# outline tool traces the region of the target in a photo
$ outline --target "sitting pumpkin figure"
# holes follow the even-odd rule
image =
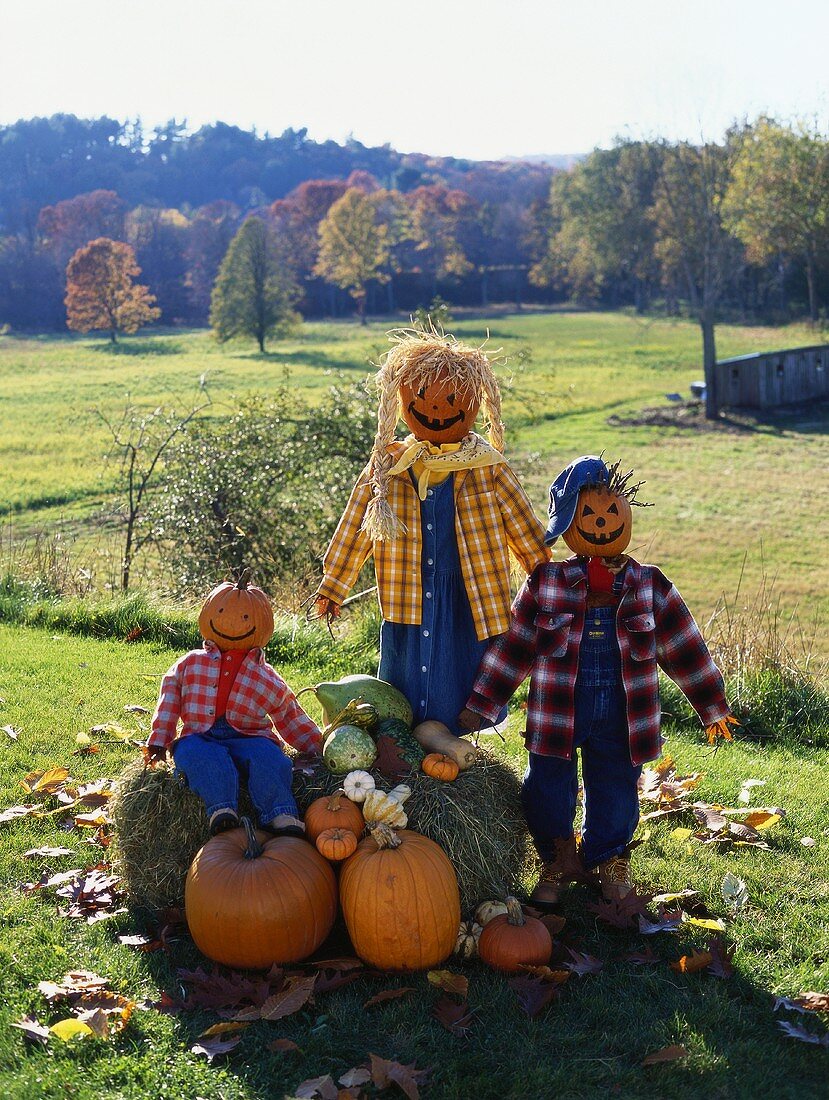
[[[496,714],[527,675],[531,674],[525,741],[530,756],[522,787],[523,812],[544,868],[530,900],[541,909],[557,904],[564,884],[596,868],[605,900],[619,900],[630,893],[629,846],[639,819],[638,783],[643,763],[661,755],[658,666],[676,682],[692,704],[713,743],[718,735],[731,739],[729,724],[736,724],[726,700],[723,681],[698,628],[676,588],[656,566],[642,564],[623,554],[630,541],[637,485],[630,485],[631,472],[621,474],[618,462],[608,468],[600,457],[584,456],[569,464],[551,485],[547,545],[561,536],[576,557],[537,566],[516,597],[509,631],[489,645],[459,724],[473,729]],[[580,748],[584,794],[584,822],[579,852],[573,830],[578,789],[575,749]]]
[[[280,747],[279,739],[302,751],[320,752],[321,732],[300,706],[291,690],[264,658],[263,648],[273,635],[274,621],[269,599],[261,589],[247,584],[247,569],[236,584],[224,581],[209,594],[198,619],[205,648],[190,651],[178,660],[164,676],[145,752],[151,764],[171,753],[177,770],[205,803],[211,836],[239,825],[238,809],[239,773],[244,776],[262,828],[276,835],[305,835],[292,792],[292,763]]]

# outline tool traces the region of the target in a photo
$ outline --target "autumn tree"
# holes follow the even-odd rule
[[[723,219],[723,205],[731,180],[738,135],[731,132],[722,145],[711,143],[696,145],[687,142],[661,143],[659,168],[651,211],[656,231],[655,253],[660,263],[664,282],[673,282],[683,289],[693,314],[700,326],[703,344],[703,365],[706,388],[705,415],[712,420],[719,415],[719,398],[716,385],[716,357],[715,326],[723,300],[745,266],[744,250],[738,241],[727,232]]]
[[[219,342],[241,337],[255,337],[261,353],[265,351],[265,339],[282,335],[297,323],[299,316],[293,308],[299,293],[283,244],[271,226],[259,217],[251,216],[246,219],[233,239],[221,264],[211,299],[210,323]]]
[[[724,218],[729,228],[746,246],[749,259],[761,263],[778,258],[802,261],[806,278],[810,319],[814,323],[818,318],[816,278],[819,267],[829,258],[829,143],[820,134],[805,127],[794,128],[781,125],[768,118],[762,118],[742,133],[724,206]]]
[[[465,276],[473,267],[461,242],[464,225],[477,217],[478,204],[469,195],[458,189],[450,189],[441,183],[417,188],[406,196],[411,210],[412,238],[415,242],[414,255],[416,264],[428,279],[432,296],[436,295],[438,279]]]
[[[346,291],[354,298],[361,323],[366,324],[367,285],[372,279],[384,284],[390,278],[385,268],[389,261],[388,226],[378,218],[378,204],[373,195],[368,195],[358,188],[351,188],[333,204],[319,227],[319,253],[314,272]]]
[[[117,332],[134,333],[143,325],[158,318],[161,312],[154,306],[155,298],[146,286],[133,282],[141,274],[132,246],[103,237],[92,241],[77,250],[68,263],[66,271],[67,286],[65,299],[68,328],[84,333],[94,330],[108,331],[112,342],[116,343]]]
[[[113,190],[96,189],[44,207],[40,212],[37,225],[38,235],[41,246],[54,257],[56,263],[61,272],[65,271],[69,259],[88,242],[102,238],[114,240],[124,240],[126,204]]]

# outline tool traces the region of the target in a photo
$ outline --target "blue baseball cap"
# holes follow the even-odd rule
[[[559,474],[550,486],[550,501],[548,511],[549,521],[545,537],[545,544],[549,546],[568,529],[574,518],[579,492],[583,487],[609,483],[609,470],[600,456],[587,455],[574,460]]]

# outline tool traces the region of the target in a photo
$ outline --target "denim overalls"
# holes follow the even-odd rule
[[[541,859],[547,862],[555,857],[554,840],[572,837],[578,791],[576,747],[580,748],[584,794],[584,818],[582,830],[582,854],[585,867],[589,869],[625,851],[639,821],[638,783],[642,768],[631,764],[625,698],[621,675],[621,663],[616,630],[616,605],[587,609],[580,650],[574,705],[574,747],[572,760],[530,752],[522,789],[522,801],[529,830]]]

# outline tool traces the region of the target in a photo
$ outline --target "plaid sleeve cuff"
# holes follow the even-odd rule
[[[330,577],[324,577],[317,591],[317,597],[326,598],[341,606],[350,591],[351,586],[346,583],[338,581]]]
[[[476,691],[473,691],[466,704],[466,708],[492,722],[497,721],[501,710],[501,704],[495,703],[486,698]]]

